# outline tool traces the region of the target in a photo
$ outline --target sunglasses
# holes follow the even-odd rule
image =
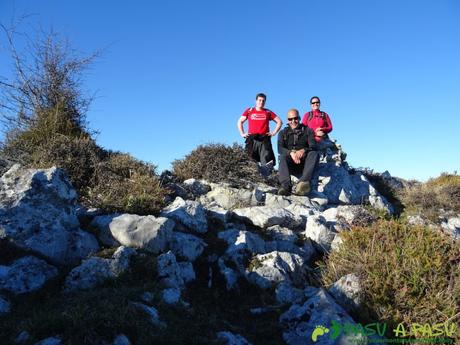
[[[311,102],[312,105],[317,104],[318,104],[319,106],[320,102]]]
[[[298,121],[299,119],[299,117],[292,117],[294,118],[290,118],[286,119],[288,120],[288,122],[294,121]]]

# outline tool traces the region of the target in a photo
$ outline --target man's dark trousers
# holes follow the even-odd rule
[[[308,151],[307,155],[302,158],[300,164],[295,164],[290,155],[279,155],[279,181],[282,187],[287,188],[291,187],[291,183],[290,174],[301,174],[300,181],[306,182],[306,181],[310,182],[314,171],[318,163],[319,159],[319,151]]]

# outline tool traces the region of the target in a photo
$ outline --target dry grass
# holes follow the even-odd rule
[[[356,227],[351,231],[342,233],[343,242],[338,251],[332,252],[326,262],[323,273],[323,282],[327,287],[346,274],[354,273],[360,276],[364,303],[363,313],[392,324],[401,322],[416,323],[427,323],[458,322],[460,313],[460,246],[449,238],[427,227],[409,226],[401,221],[386,221],[382,220],[367,227]],[[460,341],[457,334],[457,344]]]
[[[460,176],[458,175],[443,173],[438,177],[430,180],[425,183],[419,184],[412,187],[401,192],[401,199],[405,206],[407,215],[418,214],[425,218],[427,218],[433,222],[438,223],[440,219],[447,210],[456,213],[460,213]]]
[[[258,171],[257,163],[249,158],[246,152],[242,146],[235,144],[229,146],[222,144],[209,144],[205,145],[200,145],[183,159],[173,161],[173,171],[179,178],[183,180],[191,178],[202,179],[215,183],[226,182],[241,186],[245,185],[248,182],[262,182],[263,178]]]

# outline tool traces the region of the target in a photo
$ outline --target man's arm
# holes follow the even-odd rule
[[[308,143],[308,150],[313,151],[317,151],[318,147],[317,146],[317,141],[316,143],[314,132],[309,128],[307,128],[307,139],[308,140],[304,141]]]
[[[281,131],[278,135],[278,153],[281,155],[288,155],[290,151],[287,147],[287,143],[284,142],[284,131]]]
[[[276,127],[274,131],[269,133],[270,136],[274,136],[279,132],[281,128],[283,123],[281,119],[277,116],[272,120],[276,122]]]
[[[249,135],[249,133],[245,133],[244,131],[243,124],[247,119],[247,117],[243,116],[242,116],[238,119],[237,123],[237,127],[241,136],[244,138],[248,137]]]

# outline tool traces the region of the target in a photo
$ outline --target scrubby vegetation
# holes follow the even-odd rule
[[[15,48],[12,33],[5,30],[10,44],[16,75],[15,80],[0,84],[4,98],[0,100],[1,116],[5,138],[1,146],[0,156],[10,162],[17,163],[33,168],[46,168],[57,166],[64,169],[78,192],[82,202],[87,206],[97,207],[107,211],[116,211],[143,214],[156,214],[162,208],[167,191],[163,188],[155,171],[155,166],[138,160],[127,154],[108,151],[98,146],[93,138],[95,133],[87,127],[85,114],[91,102],[91,97],[86,96],[82,90],[82,76],[94,57],[84,58],[76,57],[68,45],[64,44],[54,36],[34,42],[33,50],[24,56],[19,54]]]
[[[357,227],[348,232],[341,233],[344,242],[337,251],[333,251],[327,259],[323,273],[324,285],[329,286],[345,274],[354,273],[360,277],[363,297],[363,315],[386,322],[395,325],[399,322],[433,324],[447,321],[457,323],[460,319],[460,245],[441,233],[427,227],[406,225],[403,221],[387,221],[381,220],[368,227]]]
[[[400,193],[400,197],[405,206],[407,215],[421,215],[433,222],[436,223],[448,212],[460,213],[460,175],[454,174],[443,173],[439,177],[428,180],[426,183],[418,184],[404,190]]]
[[[261,182],[264,180],[258,170],[257,163],[250,159],[243,147],[235,143],[231,146],[220,144],[214,144],[200,145],[189,154],[182,159],[173,161],[173,171],[179,178],[183,180],[191,178],[200,179],[204,179],[210,182],[226,182],[241,186],[248,182]]]

